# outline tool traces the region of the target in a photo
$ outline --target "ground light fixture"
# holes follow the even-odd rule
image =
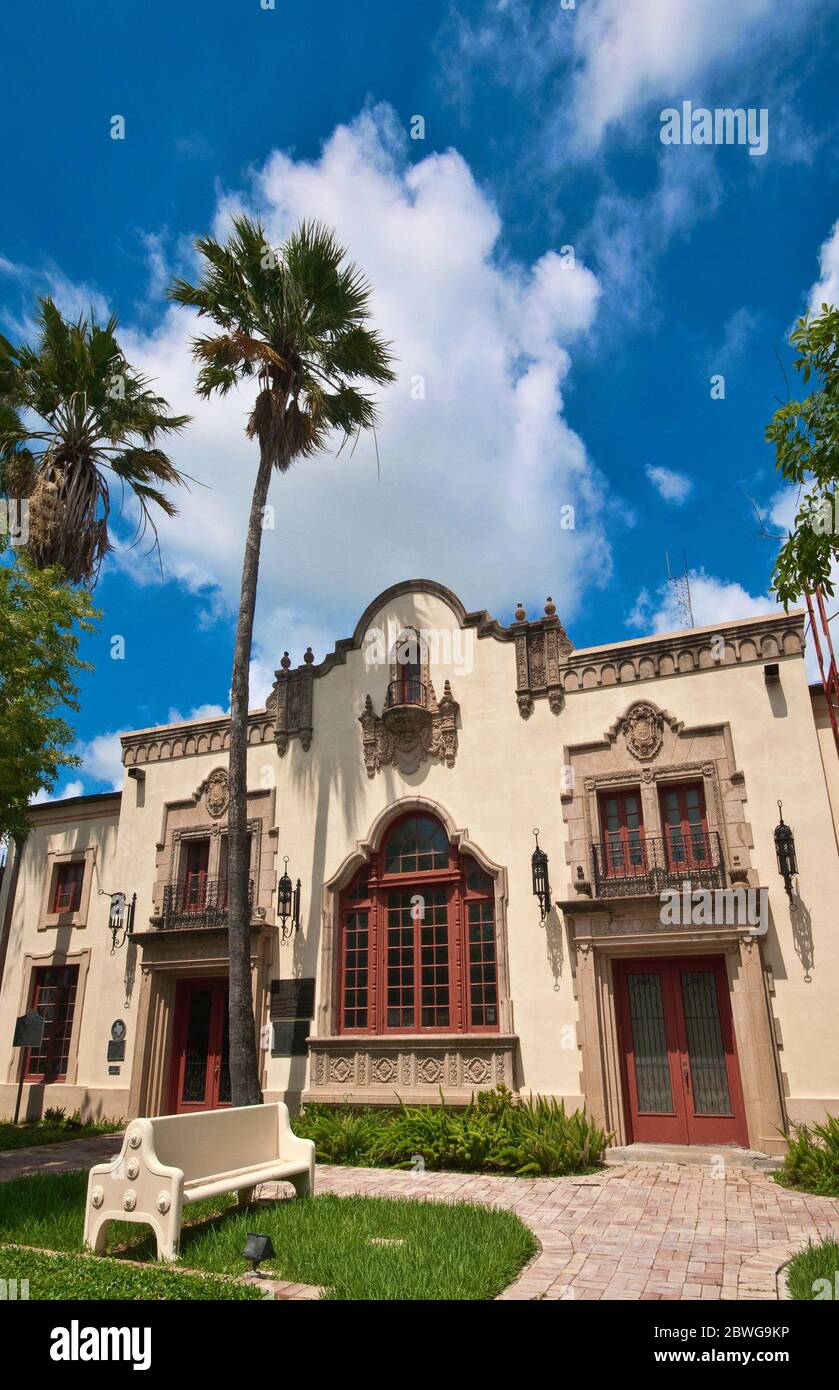
[[[256,1274],[260,1263],[265,1259],[275,1258],[275,1251],[270,1236],[257,1233],[248,1233],[243,1253],[243,1258],[250,1261],[252,1265],[252,1273]]]
[[[548,856],[539,846],[539,831],[537,827],[533,832],[536,840],[536,847],[531,858],[532,871],[533,894],[538,898],[540,907],[541,921],[544,921],[551,907],[551,903],[548,864]]]
[[[292,881],[288,873],[288,856],[284,856],[285,870],[278,883],[278,920],[280,928],[282,941],[286,943],[300,928],[300,906],[301,880],[297,879],[296,885],[292,888]]]
[[[795,844],[792,829],[784,822],[782,812],[782,802],[778,799],[779,823],[774,831],[774,839],[777,859],[778,869],[783,878],[787,895],[792,899],[792,879],[798,872]]]

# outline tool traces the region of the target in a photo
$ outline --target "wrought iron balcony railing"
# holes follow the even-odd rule
[[[692,828],[687,831],[674,830],[664,837],[632,835],[627,839],[615,838],[592,844],[594,897],[633,896],[660,892],[663,888],[678,888],[687,881],[694,887],[720,888],[725,886],[725,869],[718,831],[704,832]]]
[[[384,708],[390,708],[407,705],[427,707],[428,697],[427,687],[419,678],[409,677],[404,677],[389,684]]]
[[[228,882],[226,878],[213,880],[194,877],[166,885],[163,891],[162,911],[158,920],[160,928],[167,929],[226,926],[228,916]],[[251,909],[253,905],[253,880],[248,882],[248,901]]]

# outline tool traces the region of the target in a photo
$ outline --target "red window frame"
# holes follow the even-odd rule
[[[699,868],[708,867],[710,854],[704,786],[701,781],[664,784],[659,789],[660,813],[668,866],[672,868]],[[677,819],[670,819],[671,810],[676,812]]]
[[[85,867],[84,859],[62,863],[56,866],[53,888],[51,912],[55,914],[72,913],[80,910]]]
[[[420,702],[422,691],[422,664],[419,634],[412,634],[402,638],[397,644],[394,653],[397,670],[397,697],[394,703],[403,704],[416,704]]]
[[[604,858],[603,869],[607,876],[624,878],[644,875],[648,872],[643,811],[640,788],[636,786],[608,792],[602,791],[599,796],[599,811]],[[631,801],[635,803],[634,807],[629,806]]]
[[[208,878],[210,838],[186,840],[185,847],[181,910],[187,912],[193,911],[197,913],[203,911],[206,905],[206,889]]]
[[[24,1064],[24,1081],[45,1084],[61,1083],[66,1080],[67,1070],[72,1034],[79,969],[78,965],[38,967],[33,972],[30,1003],[29,1007],[38,1010],[46,1019],[41,1047],[27,1049]]]
[[[357,875],[341,896],[336,1027],[340,1034],[361,1035],[499,1032],[498,962],[494,883],[471,855],[459,855],[446,836],[446,865],[423,869],[395,870],[387,865],[388,848],[395,834],[417,815],[413,812],[391,826],[381,850]],[[420,819],[434,823],[445,837],[443,826],[430,815]],[[404,1010],[403,1020],[393,1021],[398,1010]]]

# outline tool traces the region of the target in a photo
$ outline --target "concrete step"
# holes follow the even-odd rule
[[[625,1164],[675,1164],[713,1167],[723,1161],[726,1166],[752,1168],[767,1171],[779,1170],[783,1162],[782,1158],[734,1145],[687,1145],[636,1143],[625,1146],[606,1149],[604,1163],[610,1167]]]

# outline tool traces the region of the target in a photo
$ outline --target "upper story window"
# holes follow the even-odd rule
[[[81,906],[82,890],[85,866],[84,861],[74,861],[60,864],[56,867],[54,877],[51,910],[53,914],[78,912]]]
[[[202,911],[206,904],[210,843],[208,838],[188,840],[185,846],[185,857],[183,879],[183,891],[182,910]]]
[[[708,860],[710,852],[704,792],[702,783],[685,783],[662,787],[660,794],[661,817],[668,861],[674,867],[685,867],[704,866]]]
[[[624,790],[600,794],[600,811],[605,873],[611,875],[625,876],[646,873],[643,814],[639,787]]]
[[[413,814],[396,823],[373,862],[363,867],[342,895],[338,1027],[341,1032],[389,1033],[497,1031],[499,1024],[494,882],[470,856],[457,854],[441,824],[433,817]]]
[[[427,655],[421,635],[413,629],[407,629],[394,644],[391,657],[391,678],[387,695],[387,705],[416,705],[425,706],[427,702]]]
[[[39,1011],[45,1019],[45,1027],[40,1049],[28,1048],[24,1065],[24,1080],[42,1083],[60,1082],[66,1079],[72,1032],[79,967],[73,965],[38,968],[34,972],[30,1007]]]

